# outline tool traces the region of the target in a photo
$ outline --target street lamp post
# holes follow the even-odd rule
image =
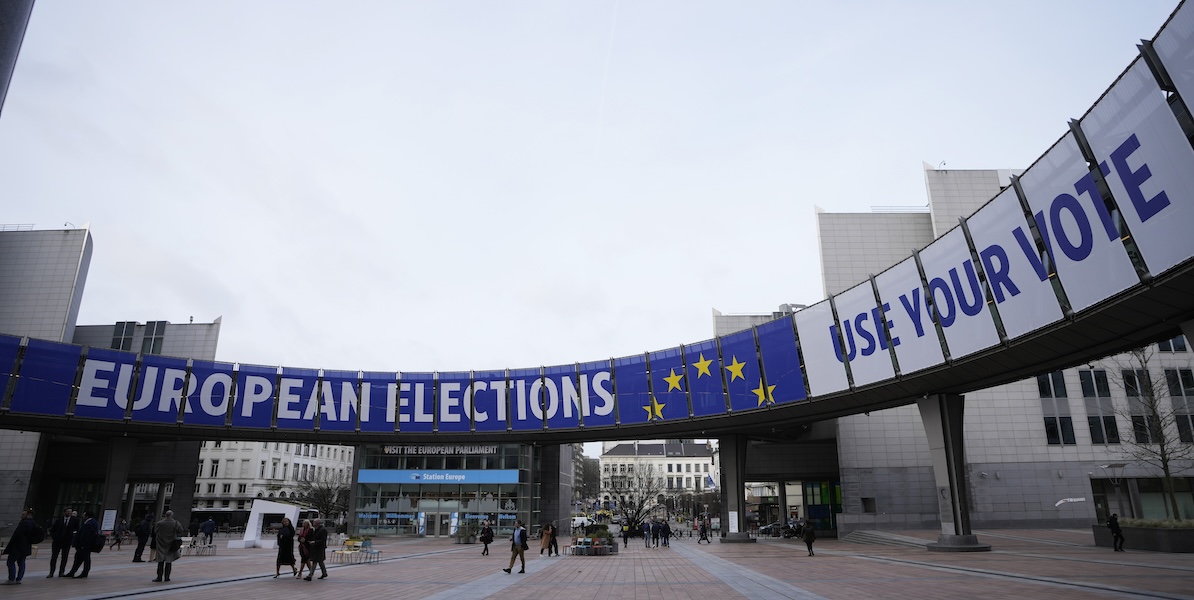
[[[1127,466],[1127,463],[1108,463],[1110,464],[1100,465],[1100,467],[1105,473],[1110,475],[1109,479],[1113,484],[1115,488],[1117,505],[1117,514],[1124,517],[1127,517],[1122,508],[1122,502],[1120,488],[1120,484],[1124,468]]]

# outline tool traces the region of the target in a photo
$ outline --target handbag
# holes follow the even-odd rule
[[[181,549],[182,543],[182,539],[176,538],[171,542],[169,550],[172,553],[177,552]]]
[[[100,553],[104,548],[106,544],[106,537],[101,535],[95,537],[92,546],[91,551],[94,553]]]

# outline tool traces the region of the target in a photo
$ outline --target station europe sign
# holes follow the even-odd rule
[[[763,410],[886,381],[961,358],[1031,333],[1135,287],[1190,260],[1194,246],[1194,152],[1157,79],[1170,77],[1178,95],[1194,99],[1194,10],[1183,4],[1153,40],[1153,65],[1139,56],[1092,108],[1010,186],[928,246],[885,271],[812,307],[739,333],[641,355],[556,366],[490,371],[450,372],[374,372],[340,371],[188,360],[0,336],[0,381],[16,378],[0,410],[100,420],[254,429],[437,433],[532,431],[623,426]]]

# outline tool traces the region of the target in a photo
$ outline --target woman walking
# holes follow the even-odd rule
[[[281,566],[286,565],[290,566],[294,575],[297,576],[298,571],[295,565],[294,546],[295,530],[289,518],[283,517],[281,526],[278,531],[277,538],[278,553],[276,563],[276,571],[275,578],[280,577],[280,570]]]
[[[310,545],[312,541],[314,530],[311,525],[311,520],[303,520],[302,527],[298,533],[300,566],[294,577],[302,579],[304,570],[309,567],[313,576],[315,567],[311,560],[311,549]]]
[[[494,533],[487,521],[483,521],[483,525],[480,534],[480,541],[484,544],[483,555],[489,555],[489,544],[493,542],[494,537]]]

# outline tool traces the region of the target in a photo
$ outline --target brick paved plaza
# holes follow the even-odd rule
[[[376,540],[383,559],[375,564],[331,565],[328,580],[298,581],[287,575],[273,579],[275,551],[261,549],[231,550],[221,547],[215,556],[185,557],[176,563],[171,584],[152,583],[154,563],[132,564],[130,547],[97,555],[88,580],[48,579],[48,551],[30,559],[23,585],[0,587],[3,599],[95,599],[124,597],[211,600],[217,598],[262,600],[319,597],[341,600],[361,598],[546,598],[671,600],[903,598],[930,599],[981,598],[1194,598],[1194,555],[1136,552],[1118,553],[1095,547],[1089,530],[1004,530],[978,532],[980,541],[994,545],[992,553],[931,553],[920,547],[853,544],[830,539],[816,541],[816,557],[808,557],[803,545],[791,540],[762,540],[754,544],[697,544],[689,538],[673,542],[672,548],[646,549],[634,540],[616,556],[544,558],[533,542],[525,575],[502,573],[509,556],[508,543],[493,543],[490,556],[481,556],[481,545],[455,545],[450,540],[398,538]],[[932,542],[936,533],[920,530],[901,534]]]

